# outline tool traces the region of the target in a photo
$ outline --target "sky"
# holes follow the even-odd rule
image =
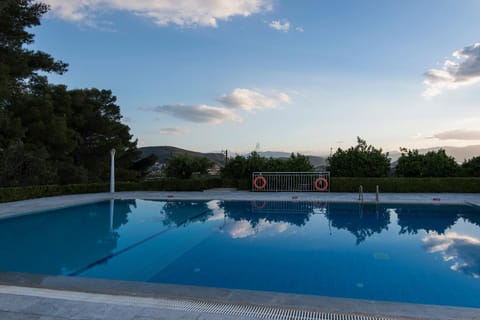
[[[170,145],[202,152],[226,150],[241,153],[253,150],[298,152],[323,155],[337,149],[355,146],[357,135],[385,151],[440,146],[480,145],[480,0],[168,0],[42,0],[51,6],[51,10],[33,31],[36,36],[34,46],[69,64],[69,71],[63,75],[48,75],[51,82],[66,84],[71,88],[89,88],[110,89],[117,98],[126,123],[140,146]]]

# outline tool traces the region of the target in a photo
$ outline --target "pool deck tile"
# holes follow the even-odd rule
[[[5,312],[56,317],[62,319],[123,319],[127,320],[136,319],[251,319],[251,317],[227,316],[222,315],[183,311],[161,307],[160,301],[202,301],[235,305],[252,305],[291,309],[337,313],[349,313],[384,316],[396,319],[437,319],[441,320],[480,319],[480,309],[364,300],[256,291],[172,285],[123,281],[36,275],[17,273],[0,273],[0,311]]]

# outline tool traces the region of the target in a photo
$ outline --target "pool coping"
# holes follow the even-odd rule
[[[141,191],[68,195],[32,199],[5,203],[0,203],[0,218],[10,217],[27,213],[40,212],[52,209],[56,209],[108,200],[132,199],[155,200],[196,200],[259,201],[312,201],[358,203],[376,203],[375,193],[365,193],[363,201],[359,201],[357,193],[318,193],[312,192],[308,193],[296,192],[258,192],[219,190],[212,189],[201,192],[191,192]],[[421,204],[454,204],[471,205],[480,207],[480,194],[428,193],[382,193],[380,197],[380,203],[393,203],[400,204],[404,203]]]
[[[383,317],[394,319],[426,319],[431,320],[436,319],[441,320],[480,319],[480,308],[473,308],[405,303],[307,295],[260,291],[205,287],[152,283],[101,279],[77,278],[62,276],[41,275],[24,273],[0,272],[0,285],[5,286],[35,288],[96,294],[104,294],[111,295],[113,300],[117,296],[126,296],[146,298],[166,299],[178,301],[197,301],[217,303],[223,303],[231,305],[242,305],[263,306],[286,309],[304,310],[308,311]]]

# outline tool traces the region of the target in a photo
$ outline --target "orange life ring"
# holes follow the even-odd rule
[[[326,179],[322,177],[318,177],[314,182],[314,186],[317,191],[326,191],[328,188],[328,183],[327,179]],[[323,182],[323,187],[320,187],[319,184],[321,182]]]
[[[262,176],[257,176],[253,181],[253,186],[258,190],[262,190],[266,187],[267,183],[266,179]],[[258,182],[261,181],[263,182],[259,185]]]

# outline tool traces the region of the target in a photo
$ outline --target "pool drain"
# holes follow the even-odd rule
[[[285,320],[397,320],[401,318],[386,317],[371,315],[340,313],[313,311],[266,306],[223,303],[195,300],[178,300],[172,299],[113,295],[49,289],[12,286],[0,285],[0,293],[27,296],[38,296],[44,298],[58,299],[83,302],[88,303],[104,303],[123,306],[141,307],[157,309],[166,309],[207,314],[205,313],[227,316],[258,319]]]
[[[197,301],[179,301],[181,304],[172,304],[167,307],[172,309],[203,313],[208,313],[219,314],[229,316],[248,317],[260,319],[285,320],[393,320],[393,318],[388,318],[368,315],[354,314],[347,314],[324,312],[300,310],[298,309],[288,309],[264,306],[230,304],[218,303],[213,303]]]
[[[263,306],[214,303],[195,301],[179,301],[179,304],[172,304],[164,307],[178,310],[182,310],[201,313],[209,313],[230,316],[249,317],[259,319],[286,320],[393,320],[393,318],[388,318],[376,316],[356,314],[346,314],[325,312],[311,311]]]

